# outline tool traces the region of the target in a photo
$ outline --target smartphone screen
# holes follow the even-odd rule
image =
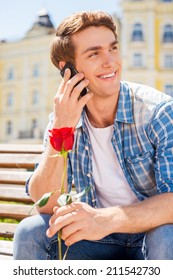
[[[75,69],[75,67],[70,63],[68,61],[60,72],[60,73],[63,78],[66,67],[67,69],[68,67],[71,71],[71,77],[69,78],[71,78],[79,72]],[[87,95],[87,90],[85,87],[80,94],[81,97],[85,95],[86,93]],[[77,85],[81,82],[79,82],[75,85]]]

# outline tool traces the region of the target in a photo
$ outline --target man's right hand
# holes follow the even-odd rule
[[[80,94],[83,89],[88,86],[89,82],[87,79],[84,79],[84,75],[83,73],[79,73],[74,76],[70,79],[70,69],[66,69],[65,72],[64,77],[60,85],[57,93],[54,99],[54,113],[55,117],[54,124],[53,126],[57,128],[66,127],[76,127],[76,126],[79,121],[83,108],[87,103],[89,101],[93,94],[89,92],[84,96],[79,99]],[[75,85],[79,82],[81,82],[77,85]]]

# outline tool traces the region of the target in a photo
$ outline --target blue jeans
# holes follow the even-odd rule
[[[173,259],[173,249],[170,247],[173,246],[173,225],[161,227],[147,234],[144,239],[144,234],[112,234],[98,241],[88,241],[84,240],[76,243],[69,248],[66,259],[73,260],[141,260],[145,258],[148,259]],[[42,214],[24,219],[18,226],[14,240],[14,259],[19,260],[53,260],[58,259],[57,252],[58,248],[57,243],[57,234],[50,238],[46,237],[46,231],[49,226],[50,215]],[[62,240],[62,247],[63,255],[66,250],[66,246]],[[172,243],[169,243],[169,237],[171,237]],[[161,242],[163,234],[164,235],[163,242]],[[143,244],[143,240],[145,240],[144,245]],[[142,250],[142,245],[144,249]],[[165,235],[162,233],[165,232]]]

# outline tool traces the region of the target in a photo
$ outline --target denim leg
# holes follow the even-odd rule
[[[144,260],[144,257],[142,251],[143,238],[144,234],[124,234],[122,233],[118,234],[114,233],[116,234],[111,234],[100,240],[96,241],[89,241],[83,240],[71,246],[68,253],[67,258],[73,260],[77,259],[82,260]]]
[[[168,224],[156,228],[152,230],[147,233],[144,239],[143,251],[144,253],[145,259],[150,260],[173,260],[173,224]]]
[[[143,241],[143,234],[135,234],[131,235],[127,234],[112,234],[100,240],[96,241],[89,241],[83,240],[74,244],[69,248],[68,253],[66,259],[71,260],[121,260],[134,259],[139,260],[143,259],[143,255],[141,250]],[[46,237],[46,231],[49,226],[50,215],[42,214],[40,215],[36,215],[25,219],[18,225],[16,233],[14,239],[14,259],[19,260],[54,260],[58,258],[57,255],[58,248],[57,243],[57,233],[51,238]],[[62,240],[62,251],[64,255],[66,247]]]
[[[49,226],[49,223],[50,215],[42,214],[44,215],[35,215],[28,218],[26,218],[20,222],[17,228],[14,238],[14,246],[13,251],[14,259],[17,260],[44,260],[54,258],[54,255],[56,255],[56,249],[53,251],[52,249],[51,257],[49,253],[49,248],[50,244],[55,242],[56,240],[56,236],[49,238],[46,235],[46,231]]]

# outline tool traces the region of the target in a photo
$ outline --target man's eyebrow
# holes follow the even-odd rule
[[[95,51],[104,48],[101,46],[92,46],[94,47],[90,47],[85,50],[84,51],[83,53],[82,51],[82,55],[86,53],[91,51]],[[119,41],[115,40],[114,41],[110,43],[110,47],[114,46],[115,45],[119,43],[117,42]]]

